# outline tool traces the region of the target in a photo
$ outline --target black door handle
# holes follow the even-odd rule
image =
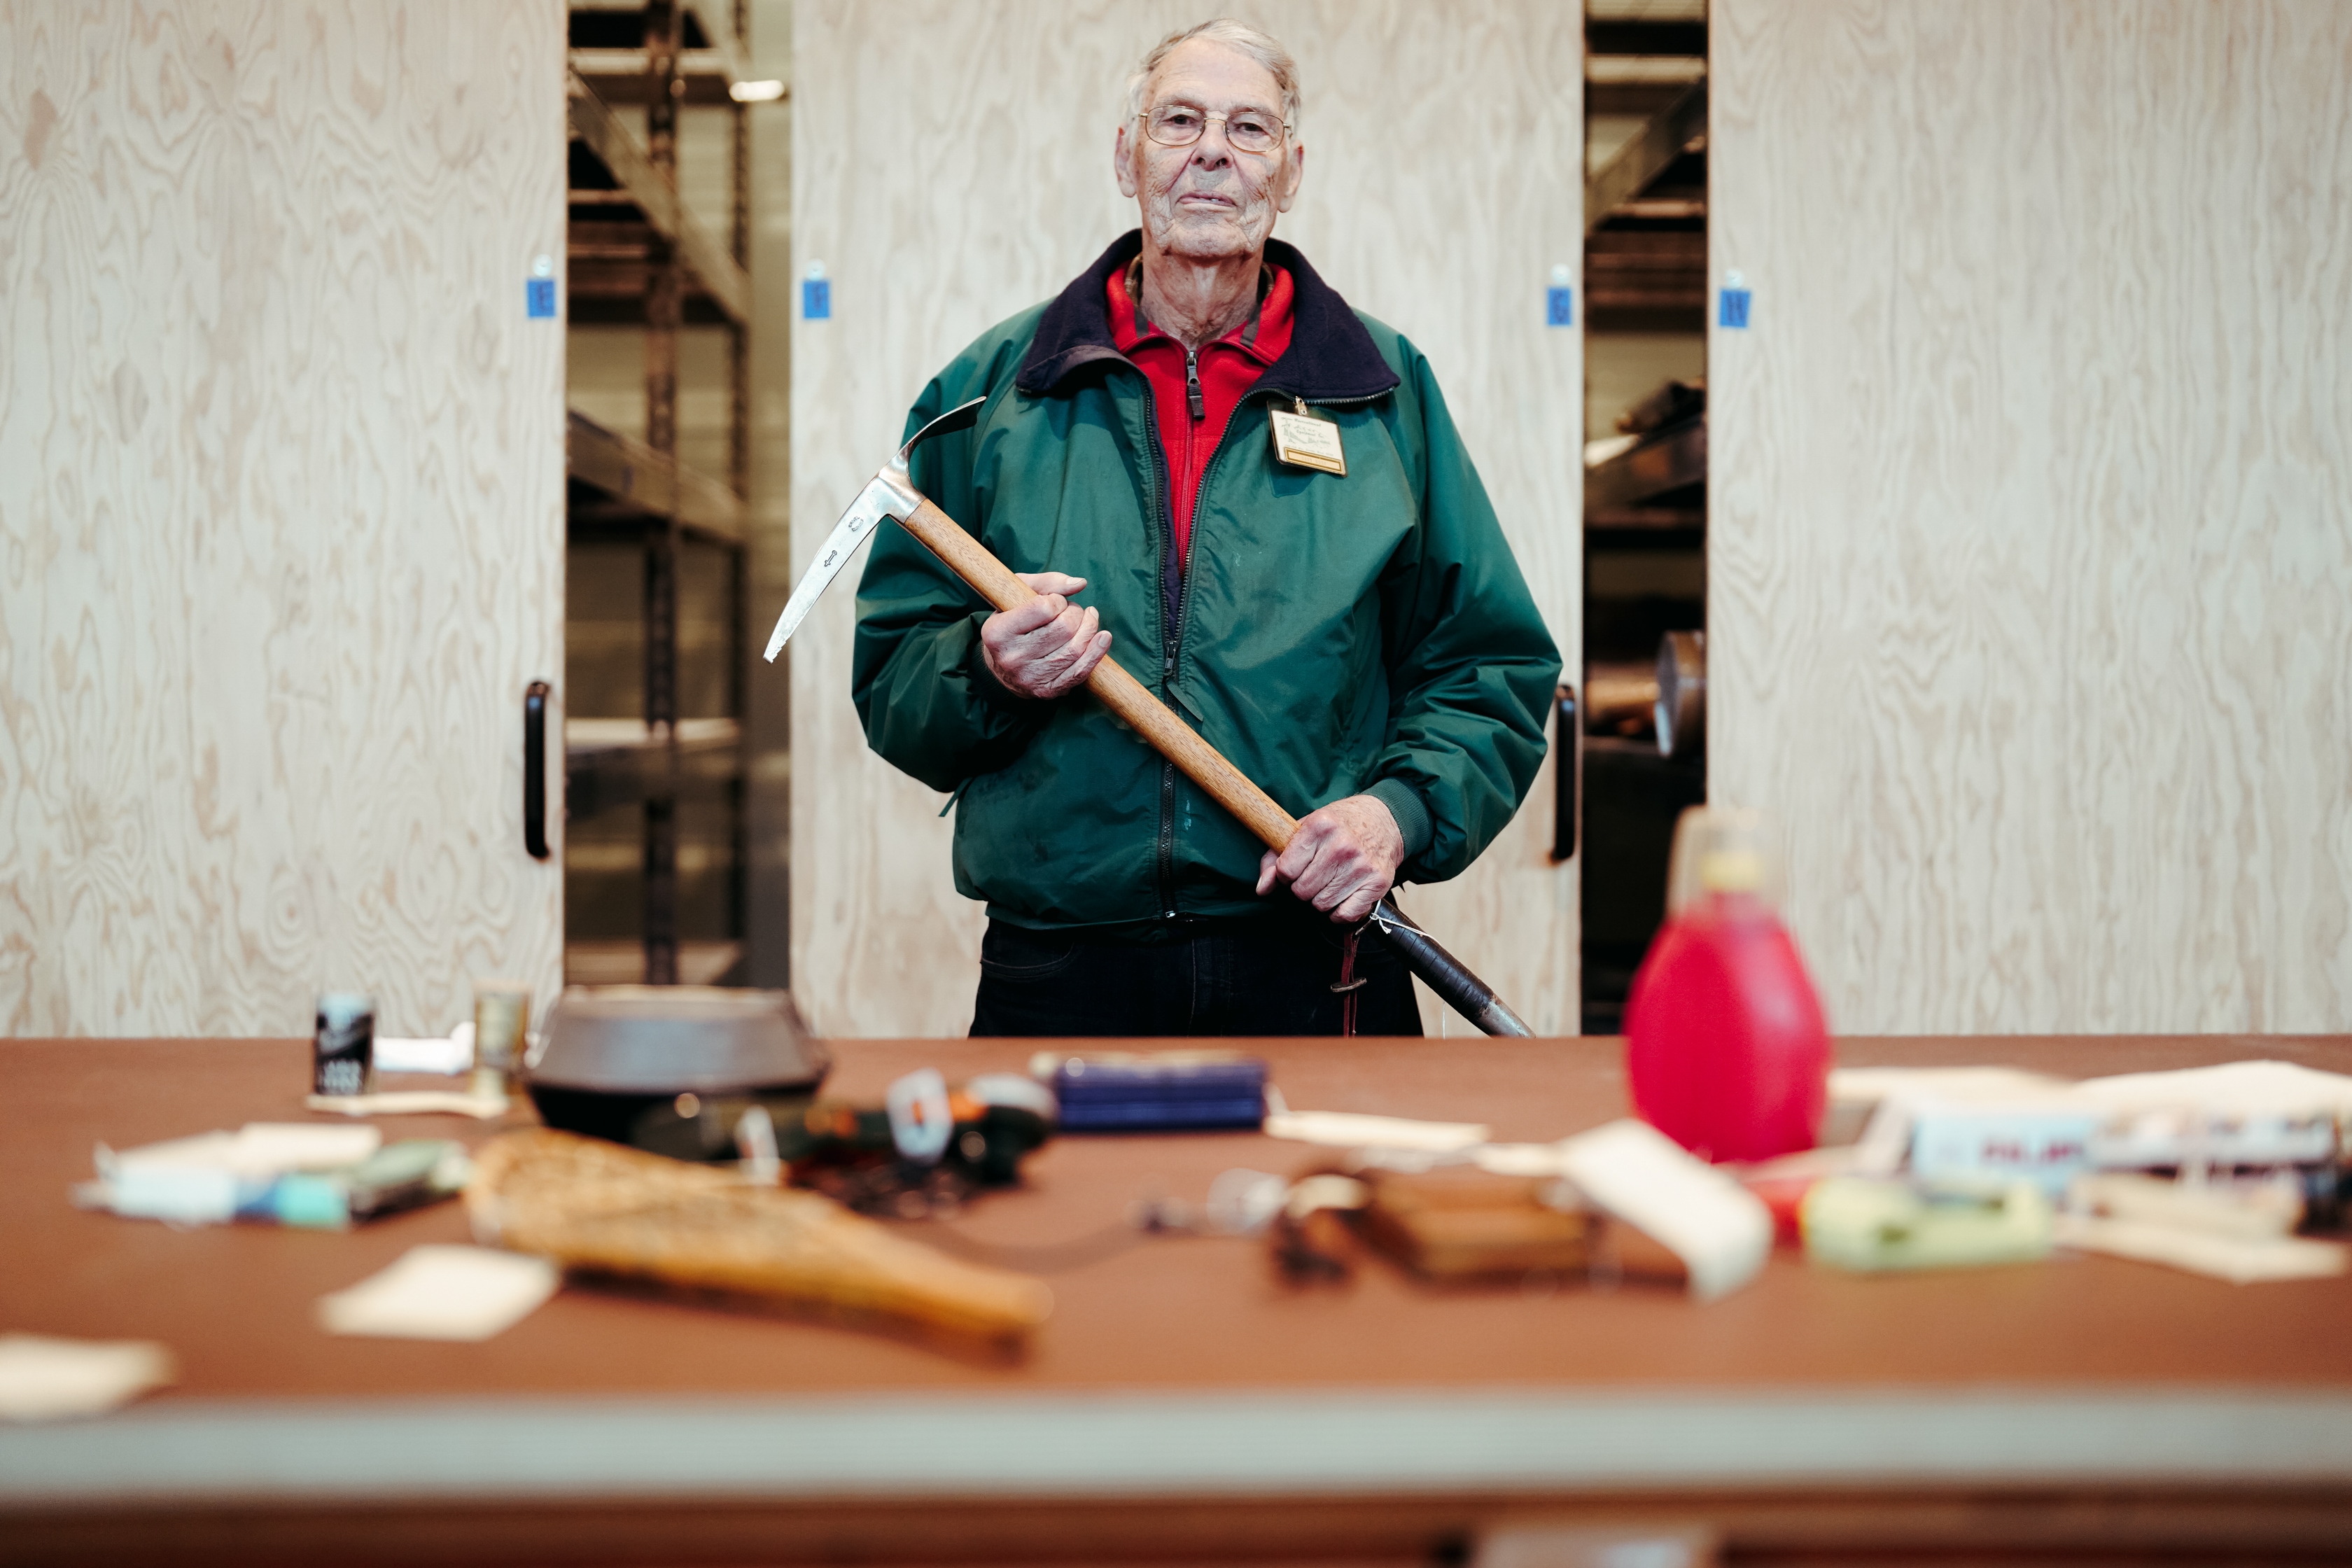
[[[1553,840],[1549,858],[1556,863],[1574,857],[1578,845],[1579,763],[1580,757],[1580,723],[1577,693],[1571,685],[1562,683],[1556,689],[1556,756]]]
[[[534,680],[526,689],[524,707],[523,829],[526,851],[535,859],[546,860],[551,855],[546,831],[546,708],[551,687],[545,680]]]

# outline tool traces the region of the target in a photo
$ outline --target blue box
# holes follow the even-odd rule
[[[1727,288],[1720,290],[1718,325],[1725,329],[1746,330],[1749,324],[1751,291],[1746,289]]]
[[[1059,1058],[1047,1079],[1060,1104],[1060,1129],[1066,1132],[1095,1131],[1255,1129],[1264,1121],[1266,1065],[1263,1059],[1213,1053],[1171,1052],[1161,1055],[1117,1053],[1091,1058],[1075,1056]]]
[[[556,315],[556,287],[553,279],[530,279],[526,282],[526,299],[527,319],[553,319]]]
[[[1561,328],[1573,326],[1573,289],[1566,286],[1552,286],[1547,289],[1547,326]]]
[[[829,320],[831,313],[829,279],[805,279],[803,284],[803,319],[812,321]]]

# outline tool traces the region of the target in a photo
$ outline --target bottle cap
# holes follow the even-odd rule
[[[1782,893],[1780,864],[1769,817],[1755,809],[1724,806],[1696,806],[1686,809],[1678,821],[1670,864],[1667,905],[1670,919],[1709,894],[1742,893],[1777,909]]]
[[[1739,848],[1726,849],[1718,848],[1702,855],[1698,868],[1699,880],[1704,890],[1718,892],[1755,892],[1760,889],[1765,879],[1765,868],[1762,856],[1750,849]]]

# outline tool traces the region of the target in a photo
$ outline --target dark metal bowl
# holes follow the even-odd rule
[[[680,1096],[772,1098],[813,1096],[833,1063],[828,1048],[807,1032],[786,992],[688,986],[568,987],[551,1011],[540,1043],[524,1061],[525,1082],[541,1116],[548,1126],[629,1143],[647,1112],[673,1106]]]

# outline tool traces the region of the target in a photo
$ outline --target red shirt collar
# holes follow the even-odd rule
[[[1236,347],[1262,364],[1270,366],[1286,347],[1291,335],[1294,285],[1288,269],[1268,264],[1265,268],[1272,281],[1262,286],[1256,314],[1215,342]],[[1139,275],[1140,258],[1124,272],[1113,272],[1107,285],[1114,344],[1124,353],[1154,338],[1173,342],[1143,317],[1139,298],[1129,292],[1129,279]]]

